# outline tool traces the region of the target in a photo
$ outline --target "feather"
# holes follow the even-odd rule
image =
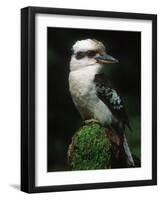
[[[106,104],[112,113],[120,123],[121,122],[123,126],[123,128],[124,130],[126,126],[131,130],[132,130],[130,125],[128,116],[126,112],[125,106],[122,98],[115,89],[114,89],[109,81],[108,77],[104,74],[98,74],[96,75],[94,80],[98,97]]]

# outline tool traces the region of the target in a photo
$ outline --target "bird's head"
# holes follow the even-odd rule
[[[70,70],[73,71],[85,68],[94,66],[101,67],[103,63],[104,64],[112,63],[116,63],[119,61],[106,53],[106,49],[103,43],[94,39],[86,39],[84,40],[77,41],[73,46],[72,49],[73,52],[70,63]]]

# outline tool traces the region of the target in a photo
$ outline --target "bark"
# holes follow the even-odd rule
[[[127,163],[123,161],[117,160],[113,149],[114,149],[109,140],[107,136],[107,128],[105,132],[105,129],[99,123],[95,122],[92,122],[82,126],[74,135],[72,138],[71,144],[69,145],[68,150],[67,157],[68,161],[68,165],[71,170],[89,170],[100,169],[121,168],[125,168],[129,167],[124,163]],[[134,156],[135,167],[140,167],[140,160],[138,159]]]

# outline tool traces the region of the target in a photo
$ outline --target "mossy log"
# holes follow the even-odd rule
[[[69,145],[68,152],[68,164],[71,170],[84,170],[103,169],[107,169],[111,168],[111,154],[112,156],[111,150],[111,146],[108,139],[104,129],[99,123],[93,122],[88,124],[81,127],[74,135],[72,139],[72,143]]]
[[[72,138],[72,142],[69,146],[67,155],[68,161],[68,165],[71,170],[86,170],[103,169],[126,168],[128,167],[125,161],[123,160],[117,160],[115,156],[113,147],[111,145],[107,136],[107,128],[105,133],[105,128],[100,125],[100,124],[96,122],[92,122],[85,125],[84,125],[76,132]],[[134,155],[132,155],[134,160],[135,166],[136,167],[140,167],[141,165],[140,159],[139,159]]]

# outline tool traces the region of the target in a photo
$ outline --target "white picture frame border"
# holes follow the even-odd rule
[[[35,76],[35,106],[36,104],[35,116],[35,186],[49,186],[68,185],[75,184],[94,183],[111,182],[124,181],[147,180],[152,179],[152,20],[125,19],[96,17],[89,17],[64,15],[44,14],[36,14],[35,23]],[[56,27],[94,29],[104,30],[141,31],[141,168],[119,169],[95,170],[82,171],[54,172],[47,172],[47,27]]]

